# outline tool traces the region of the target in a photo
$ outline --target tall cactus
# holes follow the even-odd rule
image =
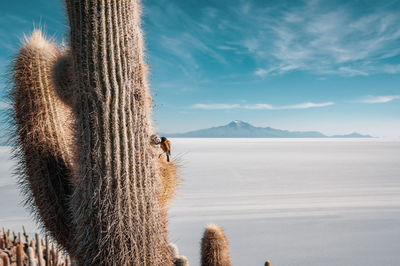
[[[143,43],[140,25],[140,10],[139,1],[130,0],[122,1],[113,0],[103,1],[78,1],[68,0],[67,7],[71,32],[70,36],[73,71],[76,81],[74,91],[74,112],[77,116],[78,176],[75,189],[71,199],[72,213],[77,232],[75,239],[78,246],[75,256],[81,258],[85,265],[89,263],[109,265],[164,265],[168,259],[168,246],[165,221],[162,216],[162,211],[158,196],[161,184],[156,171],[156,155],[150,143],[150,137],[153,132],[151,126],[151,102],[147,82],[147,68],[143,60]]]
[[[167,240],[165,204],[169,201],[165,197],[166,190],[162,178],[163,173],[154,148],[150,143],[150,137],[153,133],[151,122],[151,110],[152,102],[147,83],[147,67],[144,61],[144,51],[140,18],[141,8],[139,0],[110,0],[88,1],[66,0],[70,31],[70,48],[68,52],[61,51],[36,31],[21,49],[15,62],[13,95],[21,164],[21,182],[28,194],[27,198],[42,223],[60,245],[67,249],[79,265],[172,265]]]

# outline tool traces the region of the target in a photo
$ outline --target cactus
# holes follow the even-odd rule
[[[53,243],[52,246],[51,250],[50,259],[51,265],[56,265],[54,266],[58,265],[58,258],[57,254],[58,255],[54,245]]]
[[[271,266],[270,260],[269,262],[268,259],[265,263],[265,266]]]
[[[172,243],[169,243],[169,250],[172,258],[174,258],[178,256],[179,256],[179,250],[176,244]]]
[[[201,266],[231,266],[228,248],[228,242],[225,236],[225,234],[221,227],[211,224],[213,225],[208,225],[205,231],[202,239],[201,256]]]
[[[24,238],[25,236],[25,241],[28,245],[29,243],[29,235],[28,235],[24,226],[22,226],[23,232]]]
[[[32,247],[28,247],[28,251],[27,249],[28,255],[28,265],[31,266],[37,266],[37,261],[35,257],[34,249]]]
[[[1,255],[1,258],[4,266],[8,266],[10,265],[10,261],[8,255],[4,253]]]
[[[16,262],[17,266],[24,266],[24,255],[23,248],[22,244],[18,244],[16,248]]]
[[[189,262],[187,258],[185,256],[181,255],[179,255],[179,250],[177,246],[175,244],[171,243],[169,244],[169,248],[173,263],[174,266],[189,266]]]
[[[174,259],[174,266],[189,266],[189,262],[187,258],[185,256],[181,255],[180,255],[175,258]]]
[[[46,266],[49,266],[50,260],[50,242],[48,234],[46,234],[45,237],[45,256]]]
[[[65,266],[69,266],[70,264],[70,259],[68,255],[67,255],[65,259]]]
[[[156,167],[157,155],[149,141],[153,131],[151,124],[151,101],[147,81],[147,67],[143,60],[143,43],[140,25],[140,1],[71,1],[66,3],[71,30],[70,36],[73,73],[75,82],[73,108],[77,118],[77,171],[76,186],[71,198],[72,213],[76,232],[74,239],[77,246],[74,256],[80,259],[82,264],[111,265],[167,265],[169,257],[165,217],[158,196],[161,184]]]
[[[34,253],[34,249],[32,247],[28,247],[27,251],[28,261],[28,265],[31,266],[35,266],[37,265],[36,262]]]
[[[35,234],[36,242],[36,251],[38,258],[38,266],[45,266],[45,262],[43,256],[43,252],[41,240],[39,234]]]
[[[71,194],[71,186],[69,180],[71,164],[69,139],[71,138],[71,133],[65,123],[70,120],[68,109],[58,98],[51,81],[51,67],[60,55],[55,45],[45,40],[40,31],[34,31],[31,37],[26,40],[17,57],[14,67],[14,75],[15,89],[12,93],[14,105],[19,145],[20,149],[17,154],[21,161],[21,168],[20,178],[22,186],[27,197],[27,204],[31,206],[38,219],[61,245],[68,247],[70,220],[68,213],[67,199]]]
[[[19,149],[16,153],[21,160],[20,182],[27,196],[27,202],[43,226],[58,243],[81,265],[168,265],[172,263],[168,247],[166,225],[166,207],[175,187],[175,170],[172,165],[158,162],[155,149],[150,143],[150,137],[153,133],[151,122],[151,111],[152,103],[147,82],[147,67],[144,62],[144,50],[140,22],[140,0],[79,1],[67,0],[66,5],[70,28],[70,50],[60,49],[37,30],[26,40],[15,61],[14,68],[14,88],[12,93],[17,131],[17,142]],[[37,238],[38,252],[43,255],[40,242]],[[44,262],[39,257],[39,266]]]

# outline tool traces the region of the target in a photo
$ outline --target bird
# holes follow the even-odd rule
[[[167,159],[168,162],[170,162],[170,158],[169,158],[171,154],[171,145],[169,140],[165,137],[161,137],[160,145],[161,149],[165,152]]]

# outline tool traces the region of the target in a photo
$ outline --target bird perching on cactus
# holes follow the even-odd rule
[[[16,155],[20,160],[19,179],[26,196],[26,202],[32,209],[38,220],[60,246],[66,250],[77,265],[172,265],[173,259],[168,244],[167,219],[167,207],[169,200],[174,193],[176,181],[176,170],[173,164],[158,158],[156,148],[151,142],[153,132],[151,116],[152,101],[148,86],[141,23],[141,0],[65,0],[69,26],[69,48],[65,49],[48,40],[37,30],[24,42],[14,62],[12,98],[16,131]],[[203,261],[203,266],[231,265],[227,256],[222,263],[211,264]],[[203,252],[216,252],[216,246],[203,246]]]

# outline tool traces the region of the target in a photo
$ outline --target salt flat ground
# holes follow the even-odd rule
[[[329,265],[354,266],[400,266],[400,141],[369,139],[172,139],[173,154],[180,162],[181,185],[170,209],[170,239],[178,245],[182,253],[190,259],[191,265],[199,265],[200,241],[204,227],[209,223],[215,223],[223,227],[228,237],[233,265],[240,266],[262,265],[267,258],[276,266],[296,265],[319,266]],[[9,147],[0,147],[0,225],[20,231],[20,225],[24,223],[30,232],[37,229],[21,205],[14,178],[10,177],[12,162],[9,158]]]

